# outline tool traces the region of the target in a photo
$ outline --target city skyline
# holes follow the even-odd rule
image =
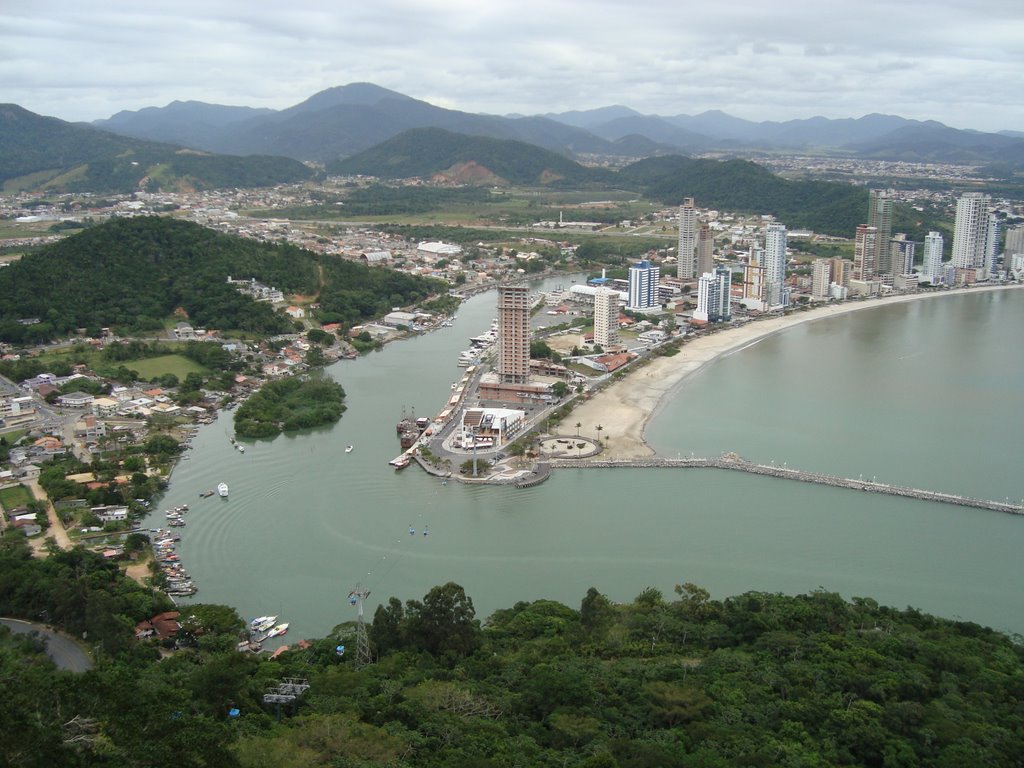
[[[970,5],[914,1],[878,7],[794,0],[781,9],[744,0],[703,7],[608,0],[583,8],[566,0],[475,5],[447,0],[418,4],[396,0],[337,11],[307,0],[283,6],[256,0],[239,9],[223,0],[138,5],[116,0],[95,8],[58,0],[5,8],[0,19],[6,49],[0,67],[5,87],[0,100],[67,120],[91,120],[178,100],[281,109],[295,104],[323,89],[354,82],[372,82],[445,108],[496,114],[541,114],[622,104],[645,114],[676,115],[718,110],[752,121],[811,118],[855,118],[877,112],[985,131],[1024,129],[1024,104],[1014,98],[1024,46],[1024,17],[1013,4],[989,0]]]

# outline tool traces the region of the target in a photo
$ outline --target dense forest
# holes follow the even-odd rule
[[[101,327],[115,327],[127,333],[159,331],[172,313],[198,327],[257,334],[274,334],[293,330],[290,320],[266,303],[256,302],[227,283],[227,278],[252,278],[288,293],[316,295],[319,290],[323,307],[330,317],[352,322],[384,313],[392,307],[411,304],[447,289],[446,283],[325,257],[288,245],[273,245],[215,232],[195,224],[169,218],[141,217],[111,220],[28,255],[0,272],[0,340],[22,343],[42,342],[84,328],[95,336]],[[41,322],[28,326],[17,321],[31,317]]]
[[[234,419],[236,435],[252,438],[272,437],[282,432],[331,424],[338,421],[345,409],[343,402],[345,394],[341,385],[324,375],[310,374],[304,377],[289,377],[268,382],[255,392],[239,407]]]
[[[452,582],[433,588],[419,601],[391,598],[377,608],[369,633],[375,664],[359,669],[350,624],[341,625],[327,638],[297,645],[274,660],[233,650],[245,624],[230,607],[198,604],[183,608],[176,651],[160,661],[156,645],[131,639],[133,624],[169,606],[157,596],[120,578],[114,566],[81,549],[32,560],[22,536],[0,537],[0,613],[49,622],[80,637],[98,654],[95,668],[79,675],[58,671],[45,659],[38,644],[0,632],[0,717],[0,764],[14,766],[204,766],[282,768],[382,766],[479,767],[514,766],[662,768],[881,766],[1019,766],[1023,752],[1024,650],[1017,641],[982,627],[820,591],[796,596],[752,592],[718,601],[696,584],[679,584],[670,600],[651,588],[624,604],[614,604],[592,587],[575,608],[546,600],[522,602],[480,621],[464,588]],[[263,694],[287,678],[303,679],[310,687],[293,703],[265,704]]]

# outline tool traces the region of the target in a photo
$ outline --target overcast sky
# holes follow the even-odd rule
[[[67,120],[90,120],[179,99],[283,109],[329,87],[365,80],[441,106],[473,112],[537,114],[621,104],[645,113],[671,115],[717,109],[751,120],[857,117],[874,112],[936,120],[960,128],[1024,130],[1024,0],[711,0],[365,0],[252,0],[233,2],[222,0],[3,0],[0,4],[0,100]]]

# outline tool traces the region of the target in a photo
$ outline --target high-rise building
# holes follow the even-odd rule
[[[831,282],[841,286],[846,286],[849,281],[851,262],[842,258],[836,257],[831,259]]]
[[[990,212],[988,215],[988,224],[987,237],[985,249],[985,261],[983,268],[986,275],[996,275],[999,252],[999,243],[1001,228],[1001,221],[996,213]]]
[[[814,260],[812,267],[812,298],[822,300],[829,298],[830,294],[832,258],[819,258]]]
[[[655,308],[660,306],[658,290],[658,285],[660,278],[660,269],[648,260],[642,260],[629,267],[628,308],[632,310],[645,310]]]
[[[886,190],[870,190],[869,197],[869,205],[867,225],[876,228],[875,247],[876,251],[873,260],[875,271],[873,276],[886,277],[894,273],[891,259],[890,240],[892,233],[892,224],[894,200]]]
[[[766,225],[764,237],[765,242],[763,256],[765,287],[765,299],[769,307],[782,306],[788,305],[788,291],[785,285],[787,258],[786,254],[787,242],[787,231],[785,226],[777,221]]]
[[[594,342],[606,349],[620,344],[619,327],[619,292],[604,288],[596,290],[594,297]]]
[[[693,314],[694,321],[713,322],[727,321],[731,318],[730,301],[731,272],[727,267],[719,266],[712,272],[703,273],[698,282],[698,302]]]
[[[931,285],[941,285],[944,279],[943,258],[944,239],[940,232],[930,231],[925,238],[922,271],[925,278]]]
[[[961,196],[957,202],[952,253],[952,266],[957,269],[981,269],[985,267],[990,250],[989,241],[990,228],[987,208],[990,202],[989,196],[975,192],[969,192]]]
[[[1019,224],[1007,229],[1006,233],[1004,249],[1004,254],[1010,255],[1019,254],[1024,254],[1024,224]]]
[[[851,276],[853,280],[867,281],[874,280],[878,274],[876,262],[878,251],[877,246],[878,232],[876,227],[862,224],[857,226],[855,235],[853,267]]]
[[[714,240],[712,232],[707,223],[702,223],[699,228],[697,236],[696,251],[696,274],[702,275],[713,271],[715,266],[713,256]]]
[[[896,233],[890,242],[890,260],[893,277],[912,274],[916,248],[915,242],[907,239],[906,233]]]
[[[530,346],[530,312],[529,289],[525,286],[500,286],[498,290],[498,313],[499,347],[497,371],[500,383],[526,383],[529,378]]]
[[[684,280],[693,280],[696,276],[696,250],[698,227],[694,198],[685,198],[679,210],[679,233],[677,253],[677,278]]]

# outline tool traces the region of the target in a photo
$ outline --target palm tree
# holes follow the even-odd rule
[[[596,425],[596,429],[598,437],[598,441],[600,444],[601,438],[601,433],[604,427],[600,424]]]
[[[576,422],[575,426],[577,430],[577,437],[579,437],[579,435],[580,429],[582,425],[580,421]]]

